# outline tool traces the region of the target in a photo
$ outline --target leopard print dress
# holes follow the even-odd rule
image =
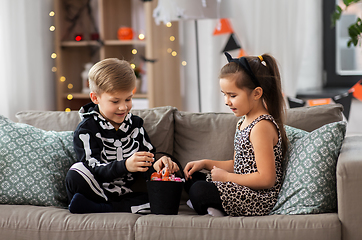
[[[269,214],[277,201],[277,197],[281,187],[282,175],[282,169],[281,165],[282,159],[282,140],[279,128],[274,119],[271,115],[261,115],[245,128],[240,131],[240,126],[245,118],[243,118],[238,122],[234,142],[235,153],[234,168],[234,173],[241,174],[247,174],[257,172],[254,150],[249,138],[251,130],[256,124],[262,120],[269,120],[273,122],[277,128],[279,137],[277,144],[272,148],[274,149],[276,173],[276,180],[275,184],[272,188],[263,190],[253,190],[247,187],[231,182],[223,182],[215,181],[213,182],[218,188],[224,211],[231,216],[241,216],[264,215]]]

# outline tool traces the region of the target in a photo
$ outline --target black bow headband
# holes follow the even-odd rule
[[[224,52],[224,53],[227,58],[228,62],[234,62],[240,65],[250,77],[253,82],[256,86],[257,87],[261,87],[260,83],[259,82],[256,77],[252,71],[248,62],[246,58],[245,57],[237,58],[232,58],[232,57],[228,52]]]

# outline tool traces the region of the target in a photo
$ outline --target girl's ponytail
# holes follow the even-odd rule
[[[275,58],[268,54],[264,54],[258,57],[254,57],[248,61],[252,69],[260,83],[261,87],[263,90],[263,94],[262,98],[264,102],[269,113],[272,115],[279,127],[282,139],[283,153],[283,157],[288,147],[288,141],[285,130],[284,126],[285,116],[285,104],[283,95],[282,90],[280,74],[278,66]]]

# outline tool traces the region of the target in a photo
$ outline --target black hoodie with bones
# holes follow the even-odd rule
[[[122,195],[131,192],[130,187],[135,180],[135,176],[126,169],[125,160],[133,155],[135,152],[142,151],[154,152],[155,149],[143,127],[143,119],[130,113],[125,118],[118,130],[100,114],[98,106],[93,103],[89,103],[81,108],[79,112],[82,120],[74,132],[74,148],[77,155],[78,161],[83,162],[84,166],[92,173],[97,181],[100,182],[105,189],[113,194]],[[152,169],[151,167],[148,172]]]

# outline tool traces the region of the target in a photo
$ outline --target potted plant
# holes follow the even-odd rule
[[[350,38],[347,44],[349,48],[350,47],[352,43],[355,47],[358,44],[362,45],[360,41],[362,37],[362,22],[361,18],[358,17],[355,23],[349,26],[348,31],[349,36]],[[347,10],[347,8],[353,4],[355,4],[361,2],[362,4],[362,0],[343,0],[344,7],[343,5],[342,7],[336,4],[336,8],[331,17],[333,28],[335,25],[337,20],[339,20],[343,12]]]

